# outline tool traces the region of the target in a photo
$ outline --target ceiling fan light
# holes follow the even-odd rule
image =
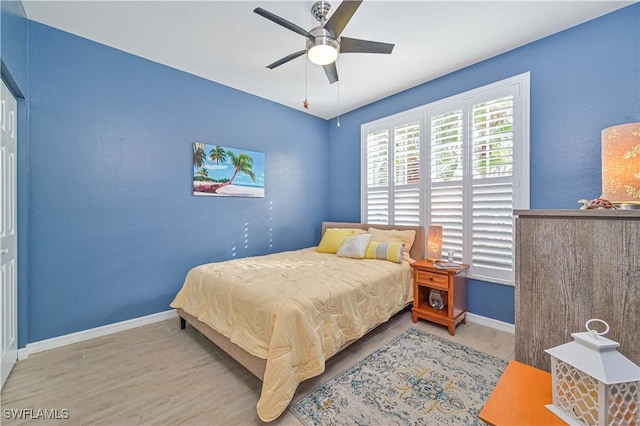
[[[338,56],[338,52],[335,47],[325,44],[319,44],[321,45],[316,45],[310,48],[308,52],[309,59],[314,63],[320,65],[326,65],[334,62]]]
[[[339,42],[331,36],[323,27],[316,27],[309,32],[315,37],[308,40],[306,46],[309,59],[314,63],[320,65],[327,65],[334,62],[337,58],[339,51]]]

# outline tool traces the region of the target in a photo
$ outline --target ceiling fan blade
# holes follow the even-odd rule
[[[290,30],[295,32],[308,38],[314,38],[309,32],[302,28],[264,9],[259,7],[253,10],[255,13],[268,19],[275,23],[280,25]]]
[[[296,52],[284,57],[277,61],[267,66],[266,67],[266,68],[273,69],[296,58],[306,53],[306,50],[302,50],[297,52]]]
[[[337,68],[335,62],[331,63],[323,66],[325,72],[330,83],[331,84],[332,84],[338,81],[338,77]]]
[[[340,40],[340,53],[370,53],[391,54],[395,45],[388,43],[377,42],[352,38],[342,37]]]
[[[362,2],[362,0],[343,0],[327,22],[324,27],[327,30],[336,38],[338,38],[356,11]]]

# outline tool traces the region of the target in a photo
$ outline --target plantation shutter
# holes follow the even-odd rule
[[[514,224],[512,215],[513,207],[513,193],[514,105],[513,96],[507,96],[476,104],[472,108],[472,139],[471,143],[472,157],[471,171],[472,175],[472,214],[471,225],[472,229],[471,250],[472,263],[476,274],[498,277],[509,280],[512,275],[513,267]]]
[[[457,109],[431,118],[430,177],[430,224],[443,226],[443,251],[452,250],[456,252],[457,256],[462,256],[464,239],[463,230],[463,158],[464,142],[463,109]],[[459,261],[463,259],[459,257],[455,260]]]
[[[388,130],[383,130],[367,134],[366,143],[366,176],[367,188],[365,196],[366,200],[366,223],[377,224],[388,224],[389,216],[389,135]]]
[[[454,251],[456,261],[471,265],[467,276],[479,280],[504,284],[514,284],[514,209],[527,209],[529,205],[529,74],[523,74],[366,124],[361,125],[362,178],[361,220],[379,224],[438,225],[443,226],[443,252]]]
[[[406,117],[402,119],[384,122],[372,128],[365,129],[366,137],[363,142],[364,153],[362,166],[366,173],[366,181],[367,185],[362,197],[363,203],[362,220],[374,224],[420,225],[421,221],[420,154],[420,135],[421,121]]]
[[[396,224],[416,226],[420,224],[420,121],[396,126],[394,130],[394,151],[393,155],[394,163],[393,223]]]

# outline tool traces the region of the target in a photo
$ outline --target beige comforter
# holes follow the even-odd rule
[[[317,253],[314,247],[300,250],[202,265],[189,271],[184,284],[170,307],[182,309],[205,323],[253,355],[267,360],[261,396],[257,406],[258,415],[264,421],[274,420],[284,411],[290,402],[299,383],[324,371],[326,359],[335,354],[347,341],[361,337],[374,326],[386,321],[412,300],[412,271],[407,261],[400,264],[382,260],[342,258],[332,254]]]

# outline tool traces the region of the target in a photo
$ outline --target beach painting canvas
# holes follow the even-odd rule
[[[196,142],[193,145],[193,194],[203,196],[264,197],[265,181],[265,153]]]

